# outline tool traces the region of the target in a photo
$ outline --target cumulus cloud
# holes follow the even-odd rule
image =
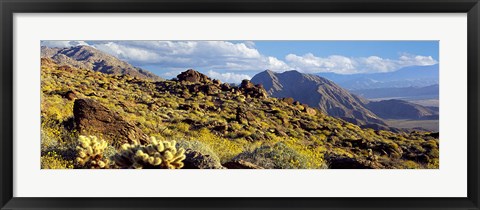
[[[430,56],[426,56],[406,54],[401,55],[398,59],[388,59],[377,56],[361,57],[349,57],[338,55],[334,55],[326,57],[318,57],[310,53],[301,56],[294,54],[290,54],[285,57],[288,65],[295,69],[308,73],[331,72],[342,74],[368,73],[383,72],[391,72],[407,66],[424,66],[437,64],[438,62]]]
[[[114,55],[129,62],[139,64],[154,64],[160,67],[186,67],[218,69],[245,70],[262,58],[257,49],[249,47],[244,43],[233,43],[225,41],[117,41],[113,42],[95,42],[91,44],[96,48]]]
[[[116,57],[123,60],[139,62],[148,62],[153,60],[157,60],[160,58],[157,54],[141,48],[132,47],[126,46],[112,42],[106,42],[108,43],[103,43],[95,44],[94,46],[99,50],[103,51]]]
[[[53,48],[65,48],[82,45],[88,45],[86,46],[90,45],[84,41],[41,41],[41,45],[43,46],[47,46]]]
[[[208,76],[214,79],[217,79],[223,82],[232,83],[241,83],[242,80],[246,79],[250,80],[252,78],[248,75],[244,74],[239,74],[231,72],[222,73],[210,70],[210,71],[207,72],[207,76]]]
[[[68,47],[80,45],[89,45],[138,66],[154,66],[158,69],[164,69],[164,76],[168,76],[173,72],[177,72],[191,68],[204,71],[211,71],[211,74],[232,81],[248,75],[237,74],[248,71],[257,72],[267,69],[279,72],[290,70],[296,70],[307,73],[330,72],[345,74],[385,72],[391,72],[407,66],[418,66],[433,65],[439,63],[431,56],[416,55],[404,53],[395,59],[385,58],[375,55],[364,57],[349,57],[341,55],[334,55],[322,57],[309,53],[303,55],[289,54],[282,58],[264,55],[257,48],[254,41],[235,42],[223,41],[86,41],[42,41],[42,45],[53,47]],[[224,72],[238,72],[224,75],[214,74]]]

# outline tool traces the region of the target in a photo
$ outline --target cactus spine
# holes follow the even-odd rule
[[[76,148],[77,153],[77,157],[75,160],[75,165],[79,168],[85,168],[100,169],[109,168],[110,161],[103,156],[103,154],[108,145],[107,142],[94,136],[82,136],[82,135],[78,137],[79,144]]]
[[[116,165],[121,168],[146,169],[180,169],[184,165],[182,161],[186,158],[185,155],[185,150],[181,148],[177,150],[175,141],[162,141],[155,138],[151,136],[151,143],[147,145],[124,144],[121,149],[122,151],[114,157]]]

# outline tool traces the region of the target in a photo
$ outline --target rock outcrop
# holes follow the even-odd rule
[[[74,103],[74,119],[77,129],[81,135],[93,135],[104,139],[117,148],[126,143],[133,144],[145,144],[149,142],[149,138],[139,128],[123,119],[118,115],[114,113],[104,106],[97,102],[91,99],[77,99]]]
[[[240,90],[243,90],[246,95],[251,97],[254,98],[267,98],[268,94],[265,89],[264,89],[262,84],[259,84],[255,85],[251,82],[248,80],[243,80],[240,86]]]
[[[213,81],[207,76],[196,71],[192,69],[188,69],[187,71],[180,73],[182,74],[177,75],[178,81],[185,81],[195,83],[209,83]]]

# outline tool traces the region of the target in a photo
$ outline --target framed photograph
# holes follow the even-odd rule
[[[1,1],[1,125],[0,205],[1,209],[276,209],[479,209],[478,156],[479,7],[478,0],[386,1],[292,1],[288,0],[230,1],[127,1],[39,1]]]

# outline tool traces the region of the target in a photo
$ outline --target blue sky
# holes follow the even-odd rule
[[[290,70],[296,70],[307,73],[332,72],[342,74],[349,74],[391,72],[409,66],[425,66],[439,64],[439,41],[42,41],[42,45],[52,47],[69,47],[77,45],[88,45],[110,54],[133,65],[149,70],[158,75],[168,79],[176,76],[182,71],[192,68],[225,82],[238,82],[244,79],[249,79],[258,72],[268,69],[279,72]]]
[[[317,56],[324,57],[331,55],[343,55],[349,57],[366,57],[376,55],[385,58],[394,59],[398,58],[400,54],[405,53],[419,55],[427,55],[431,56],[436,60],[438,60],[438,41],[305,41],[283,42],[279,43],[276,41],[255,41],[256,48],[261,52],[267,55],[278,57],[284,57],[289,54],[293,53],[298,54],[303,54],[312,53]]]

